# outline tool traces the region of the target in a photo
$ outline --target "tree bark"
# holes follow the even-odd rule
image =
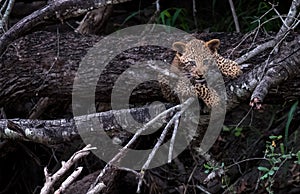
[[[20,39],[14,43],[14,47],[10,47],[2,58],[0,76],[0,83],[1,87],[0,96],[0,107],[4,106],[6,102],[12,102],[18,99],[41,97],[47,97],[67,100],[71,99],[73,82],[82,57],[86,54],[88,49],[101,39],[101,37],[93,36],[84,36],[74,33],[63,33],[58,35],[50,32],[37,32]],[[131,65],[130,55],[123,55],[119,58],[126,58],[123,60],[117,59],[111,62],[111,68],[99,78],[96,93],[96,102],[110,102],[110,92],[115,81],[123,71]],[[159,92],[159,87],[153,87],[156,84],[152,83],[144,86],[142,93],[136,92],[139,93],[139,97],[132,101],[141,102],[145,99],[148,99],[152,97],[156,97]],[[135,75],[136,80],[140,79],[145,75]],[[127,92],[127,88],[119,88],[123,90],[123,94]],[[161,48],[156,52],[164,51]],[[134,61],[140,56],[135,56]],[[157,59],[163,59],[159,55]],[[82,89],[87,85],[81,85]]]
[[[82,58],[93,45],[101,39],[101,37],[95,36],[84,36],[74,33],[68,33],[56,34],[48,32],[38,32],[26,36],[16,41],[7,51],[2,57],[0,76],[0,107],[5,106],[7,102],[12,102],[22,99],[27,99],[39,97],[46,97],[70,101],[72,93],[73,81]],[[246,72],[240,77],[227,83],[228,110],[232,109],[236,105],[243,101],[247,101],[258,84],[261,83],[268,84],[269,97],[271,102],[272,98],[286,100],[291,98],[290,93],[294,99],[299,97],[299,90],[297,86],[299,82],[299,35],[297,35],[293,41],[287,42],[282,46],[279,54],[274,57],[270,64],[266,66],[265,62],[261,61],[251,70]],[[146,58],[171,61],[175,53],[159,48],[155,48],[149,56],[147,49],[138,53],[123,53],[110,63],[110,68],[99,79],[96,91],[96,102],[110,103],[110,95],[114,83],[120,75],[126,69],[136,61]],[[162,97],[159,86],[156,82],[148,82],[132,93],[131,102],[140,103],[147,101],[160,100]],[[126,87],[119,88],[119,97],[128,92]],[[262,78],[270,81],[262,81],[261,72],[266,71],[268,73]],[[261,102],[265,97],[253,94],[251,99],[258,96]],[[136,81],[146,75],[135,75]],[[86,87],[86,84],[79,87]]]

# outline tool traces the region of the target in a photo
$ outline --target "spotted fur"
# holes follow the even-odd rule
[[[179,80],[175,87],[175,91],[172,91],[170,87],[167,86],[171,83],[168,79],[161,75],[159,75],[159,81],[161,85],[163,95],[169,100],[174,101],[174,97],[175,93],[183,96],[187,96],[196,95],[203,100],[208,107],[216,106],[220,101],[220,99],[216,91],[211,88],[208,88],[205,82],[204,76],[207,71],[208,67],[206,62],[210,61],[215,62],[218,68],[224,76],[232,78],[239,76],[242,72],[240,68],[237,63],[231,60],[224,58],[216,52],[219,47],[220,43],[219,39],[213,39],[207,42],[201,41],[203,40],[193,39],[187,43],[177,42],[173,43],[173,49],[177,51],[177,53],[171,65],[170,71],[180,74],[188,75],[188,81],[193,82],[192,80],[197,80],[198,82],[194,83],[190,83],[187,81]]]

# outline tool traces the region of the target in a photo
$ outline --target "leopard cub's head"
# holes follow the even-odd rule
[[[177,51],[177,53],[181,54],[180,57],[182,63],[186,63],[190,61],[200,60],[202,59],[209,58],[213,57],[213,54],[218,51],[217,50],[220,44],[220,42],[218,39],[214,39],[207,42],[201,41],[203,40],[194,39],[186,43],[180,42],[176,42],[172,44],[173,49]]]
[[[209,59],[214,60],[222,74],[234,78],[241,74],[242,72],[240,68],[237,63],[229,59],[226,59],[219,55],[217,51],[220,45],[220,39],[213,39],[209,41],[205,42],[197,39],[194,39],[186,43],[181,42],[177,42],[173,43],[173,49],[177,51],[178,54],[176,56],[179,60],[180,63],[184,64],[188,64],[192,62],[196,63],[193,71],[195,74],[200,75],[206,71],[204,63],[204,60]]]

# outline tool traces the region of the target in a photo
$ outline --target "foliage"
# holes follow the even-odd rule
[[[235,31],[235,26],[231,10],[228,2],[224,3],[216,0],[209,2],[196,2],[197,17],[193,18],[191,9],[187,10],[186,8],[176,7],[170,7],[161,11],[158,16],[156,22],[162,24],[169,26],[176,27],[188,32],[194,30],[194,19],[197,19],[198,26],[200,30],[210,29],[208,31]],[[276,9],[280,9],[290,2],[279,2],[271,4],[267,1],[251,1],[241,0],[239,1],[235,1],[235,8],[240,26],[242,32],[248,32],[260,28],[266,31],[278,31],[278,30],[282,24],[280,17],[278,15],[279,13],[274,10]],[[130,14],[123,22],[124,24],[133,18],[139,15],[144,15],[141,13],[146,11],[144,10],[139,10]]]
[[[224,163],[221,163],[221,165],[217,163],[218,164],[213,164],[207,163],[203,165],[206,170],[205,169],[205,173],[207,173],[207,174],[211,172],[221,170],[219,169],[224,169]]]
[[[284,138],[285,145],[287,148],[288,138],[288,134],[289,128],[295,112],[298,105],[298,101],[296,101],[292,106],[288,114],[288,118],[285,128],[285,140]]]
[[[243,20],[241,20],[242,28],[246,32],[251,31],[257,28],[257,27],[261,27],[266,31],[278,31],[281,25],[280,20],[276,14],[273,10],[272,5],[271,5],[266,2],[259,2],[258,5],[254,5],[248,10],[242,11],[243,7],[243,5],[238,6],[241,11],[238,17]]]
[[[139,10],[137,11],[136,11],[132,13],[124,19],[123,23],[120,25],[122,26],[130,20],[139,14],[140,14],[140,10]]]
[[[231,132],[235,135],[233,136],[240,137],[242,134],[243,128],[241,127],[229,127],[224,125],[223,127],[223,131],[228,132],[232,131]]]
[[[161,24],[169,26],[176,27],[188,32],[190,29],[190,24],[186,16],[187,16],[187,12],[186,9],[180,8],[169,8],[167,9],[166,9],[161,12],[160,12],[159,16],[157,20],[157,23],[161,23]]]
[[[284,143],[279,143],[279,149],[276,149],[277,145],[276,141],[280,141],[283,137],[281,135],[277,136],[270,136],[269,139],[271,140],[266,142],[266,147],[265,154],[264,158],[267,159],[268,163],[269,163],[268,167],[266,166],[259,166],[258,169],[260,171],[264,174],[259,179],[264,180],[268,183],[266,189],[269,194],[273,193],[272,187],[274,183],[274,179],[277,173],[284,164],[289,160],[294,159],[294,163],[300,165],[300,151],[299,149],[296,153],[292,153],[294,152],[288,150],[288,134],[289,128],[295,112],[298,105],[298,101],[292,105],[288,114],[287,120],[285,128],[284,139]]]
[[[162,24],[164,25],[178,28],[188,32],[189,30],[190,32],[191,20],[190,22],[187,16],[187,12],[186,9],[182,8],[178,8],[172,7],[173,8],[169,8],[162,11],[160,13],[156,19],[156,23]],[[123,26],[126,23],[141,14],[142,10],[139,10],[132,13],[126,17],[121,25]]]
[[[241,31],[246,32],[254,30],[258,27],[262,27],[266,31],[278,31],[279,27],[281,26],[281,22],[278,16],[274,10],[272,6],[277,7],[271,4],[266,1],[251,1],[241,0],[239,1],[235,1],[235,8],[240,25]],[[234,22],[229,4],[225,4],[226,7],[224,9],[224,2],[220,3],[219,1],[213,0],[210,5],[211,9],[206,4],[206,8],[200,8],[200,14],[198,18],[201,28],[204,29],[208,28],[212,31],[225,31],[229,32],[231,31],[235,31],[235,27]],[[283,1],[279,3],[284,4]]]

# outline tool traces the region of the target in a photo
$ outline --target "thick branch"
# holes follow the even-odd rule
[[[43,8],[34,12],[28,16],[24,18],[17,23],[1,36],[0,41],[0,56],[4,52],[8,45],[12,43],[16,39],[22,36],[22,35],[36,26],[46,22],[48,19],[52,19],[56,18],[62,21],[69,18],[79,16],[93,9],[102,7],[109,4],[116,4],[126,2],[132,0],[105,0],[107,1],[99,0],[56,0],[54,1],[49,1],[48,0],[49,4]]]
[[[293,42],[286,43],[282,47],[276,58],[267,65],[263,63],[259,65],[248,73],[244,75],[227,86],[228,90],[234,92],[229,94],[228,110],[236,106],[241,99],[247,99],[251,96],[252,102],[256,97],[258,102],[262,102],[267,94],[271,90],[271,86],[276,87],[290,79],[295,77],[299,75],[300,71],[300,36],[297,36]],[[266,72],[262,80],[261,79],[263,73]]]
[[[101,40],[101,37],[95,36],[85,36],[74,33],[64,33],[60,34],[45,32],[38,32],[24,37],[15,42],[15,48],[10,48],[2,58],[0,65],[1,69],[0,74],[0,83],[1,87],[0,94],[0,107],[6,106],[6,103],[21,99],[40,97],[52,97],[61,100],[71,99],[74,78],[82,58],[84,57],[88,49]],[[165,49],[158,49],[156,53],[147,54],[147,50],[142,51],[133,55],[127,54],[120,55],[121,60],[117,58],[110,62],[110,66],[104,74],[100,76],[96,90],[96,102],[110,102],[110,95],[114,83],[123,72],[136,61],[145,60],[145,56],[149,57],[153,60],[162,60],[167,59],[160,53],[164,53]],[[160,89],[151,84],[145,85],[143,89],[143,93],[139,93],[139,98],[131,99],[137,103],[158,95]],[[128,92],[126,87],[119,88],[121,97]],[[133,77],[137,80],[143,80],[145,75],[137,74]],[[82,84],[81,88],[86,88],[86,85]],[[172,58],[172,54],[166,58]],[[127,83],[130,84],[130,79]]]
[[[112,14],[113,7],[112,5],[108,5],[91,11],[87,13],[76,29],[75,32],[77,32],[83,34],[99,34],[100,31],[103,30],[104,25]]]
[[[148,107],[135,108],[131,109],[115,110],[88,115],[75,117],[75,119],[65,120],[67,119],[51,120],[41,120],[19,119],[5,120],[7,119],[0,120],[0,139],[20,139],[26,141],[30,141],[45,144],[45,145],[62,143],[63,142],[70,141],[74,138],[78,138],[79,134],[75,122],[81,126],[82,126],[84,122],[85,129],[80,129],[81,133],[80,135],[84,134],[95,133],[95,127],[92,131],[92,126],[88,126],[91,124],[91,119],[96,118],[99,120],[99,128],[104,131],[97,131],[99,134],[107,132],[111,134],[114,130],[118,130],[118,134],[117,138],[124,142],[129,139],[131,134],[121,129],[128,129],[133,130],[139,127],[135,123],[128,119],[137,118],[144,121],[150,117],[150,108],[153,115],[157,115],[166,107],[162,104],[159,105],[152,105]],[[165,117],[168,118],[174,114],[174,111],[170,111]],[[123,124],[121,128],[119,124]]]
[[[263,78],[256,87],[252,94],[251,98],[251,102],[260,103],[261,103],[270,90],[271,86],[276,86],[282,83],[287,80],[299,75],[300,71],[300,39],[296,39],[293,43],[295,44],[290,46],[291,51],[283,50],[280,54],[281,56],[279,60],[275,60],[268,64],[266,72],[263,77]]]
[[[47,97],[62,100],[71,99],[72,90],[74,77],[81,59],[86,53],[88,49],[102,38],[95,36],[83,36],[75,33],[59,34],[42,32],[38,32],[24,37],[15,43],[16,49],[10,47],[6,54],[2,57],[0,76],[0,83],[1,87],[0,94],[0,107],[4,107],[7,103],[22,99],[28,99],[37,97]],[[146,55],[149,56],[148,50],[143,50],[147,53],[140,52],[132,54],[122,54],[122,56],[111,62],[112,68],[100,77],[96,92],[96,102],[110,102],[110,94],[114,83],[126,68],[131,65],[130,61],[143,60]],[[261,73],[273,66],[265,66],[264,62],[257,68],[245,73],[240,78],[232,81],[227,87],[229,108],[233,105],[250,98],[251,94],[258,84],[261,77]],[[144,102],[148,99],[160,100],[157,97],[161,95],[159,86],[151,82],[146,84],[138,91],[134,91],[131,100],[139,103]],[[280,61],[294,52],[291,48],[296,49],[297,45],[298,36],[295,41],[284,44],[280,50],[284,54],[273,56]],[[171,61],[173,54],[162,49],[157,50],[151,50],[151,54],[150,58],[162,61],[166,59]],[[120,95],[128,93],[127,88],[118,88]],[[143,78],[144,74],[135,74],[135,78],[138,80]],[[296,59],[300,52],[297,52],[292,56]],[[290,79],[297,71],[293,71],[289,76]],[[294,93],[298,88],[293,88]],[[294,83],[299,82],[295,79]],[[287,77],[282,78],[287,80]],[[130,84],[130,79],[127,83]]]

